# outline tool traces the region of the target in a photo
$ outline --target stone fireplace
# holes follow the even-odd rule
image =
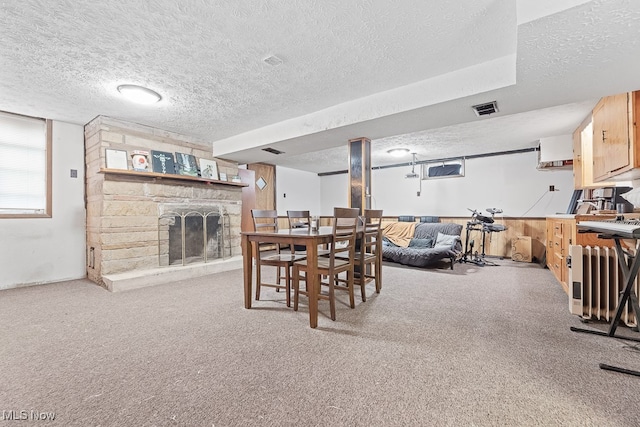
[[[136,150],[154,150],[185,153],[216,161],[219,170],[228,176],[237,175],[237,164],[213,158],[210,147],[204,142],[185,136],[100,116],[85,126],[87,225],[87,275],[89,279],[110,290],[115,291],[169,282],[241,267],[240,231],[241,215],[241,195],[243,184],[239,183],[211,181],[178,175],[159,176],[152,173],[107,169],[105,161],[106,148],[127,151],[128,155]]]

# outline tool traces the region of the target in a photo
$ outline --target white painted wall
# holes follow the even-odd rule
[[[465,160],[465,177],[424,180],[404,178],[410,167],[380,169],[372,171],[372,208],[383,209],[386,216],[406,215],[465,216],[471,215],[467,208],[483,211],[490,207],[502,208],[504,216],[521,217],[542,217],[546,215],[566,212],[573,192],[573,178],[571,169],[538,171],[536,167],[537,163],[537,151],[522,153]],[[347,206],[347,196],[348,174],[321,177],[321,193],[322,215],[331,215],[333,206]],[[549,185],[554,185],[559,191],[549,192]],[[421,196],[416,196],[421,184]]]
[[[320,193],[321,197],[321,204],[320,215],[327,216],[333,216],[333,207],[348,207],[349,203],[348,174],[343,174],[325,176],[321,177],[321,189]],[[373,174],[372,176],[372,185],[375,189],[375,185],[373,182]]]
[[[316,173],[308,172],[277,166],[276,169],[276,203],[278,215],[286,216],[287,210],[309,210],[312,215],[320,215],[320,201],[321,179]]]
[[[572,170],[548,171],[536,171],[537,152],[525,153],[466,160],[466,177],[430,180],[404,179],[408,167],[376,170],[372,171],[372,207],[384,210],[385,215],[415,215],[468,216],[467,208],[484,210],[489,207],[502,207],[505,216],[541,216],[566,211],[573,189]],[[83,127],[54,121],[53,130],[53,217],[49,219],[0,219],[2,274],[0,278],[0,290],[22,285],[46,283],[85,277],[85,233],[86,213],[84,205],[84,146]],[[277,166],[277,199],[279,215],[286,215],[287,210],[309,209],[313,214],[332,215],[334,206],[348,206],[348,174],[319,177],[315,174]],[[555,185],[560,191],[548,193],[548,185]],[[70,169],[78,170],[78,178],[70,178]],[[421,182],[422,196],[416,196]]]
[[[0,219],[0,233],[2,240],[0,247],[0,257],[2,268],[0,276],[0,290],[22,285],[46,283],[85,277],[85,236],[86,212],[84,204],[84,135],[82,126],[53,121],[52,182],[52,218],[24,219]],[[70,169],[77,169],[78,178],[70,178]]]

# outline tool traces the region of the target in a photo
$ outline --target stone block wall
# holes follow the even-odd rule
[[[212,157],[211,148],[207,143],[194,138],[102,116],[98,116],[85,126],[86,190],[87,214],[87,274],[89,279],[104,286],[103,276],[112,274],[159,267],[159,215],[165,207],[173,205],[207,207],[222,207],[229,216],[231,229],[231,255],[240,255],[241,187],[228,184],[182,180],[176,175],[159,178],[112,173],[105,173],[105,148],[125,150],[130,154],[133,150],[157,150],[192,154],[198,158],[205,158],[217,161],[219,172],[226,172],[228,176],[237,174],[237,164]]]

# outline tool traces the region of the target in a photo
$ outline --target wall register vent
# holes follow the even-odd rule
[[[285,152],[272,148],[265,148],[261,150],[277,155],[282,154]]]
[[[491,114],[499,111],[497,105],[497,101],[493,101],[489,103],[480,104],[472,106],[473,109],[477,116],[482,116]]]

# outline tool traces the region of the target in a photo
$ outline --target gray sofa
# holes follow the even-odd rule
[[[417,223],[415,226],[414,235],[410,242],[408,247],[398,246],[388,239],[383,236],[382,254],[384,260],[396,262],[401,264],[422,267],[435,264],[444,260],[449,260],[452,269],[455,262],[460,256],[462,252],[461,237],[463,226],[459,224],[449,223]],[[438,234],[442,235],[440,241],[438,241]]]

